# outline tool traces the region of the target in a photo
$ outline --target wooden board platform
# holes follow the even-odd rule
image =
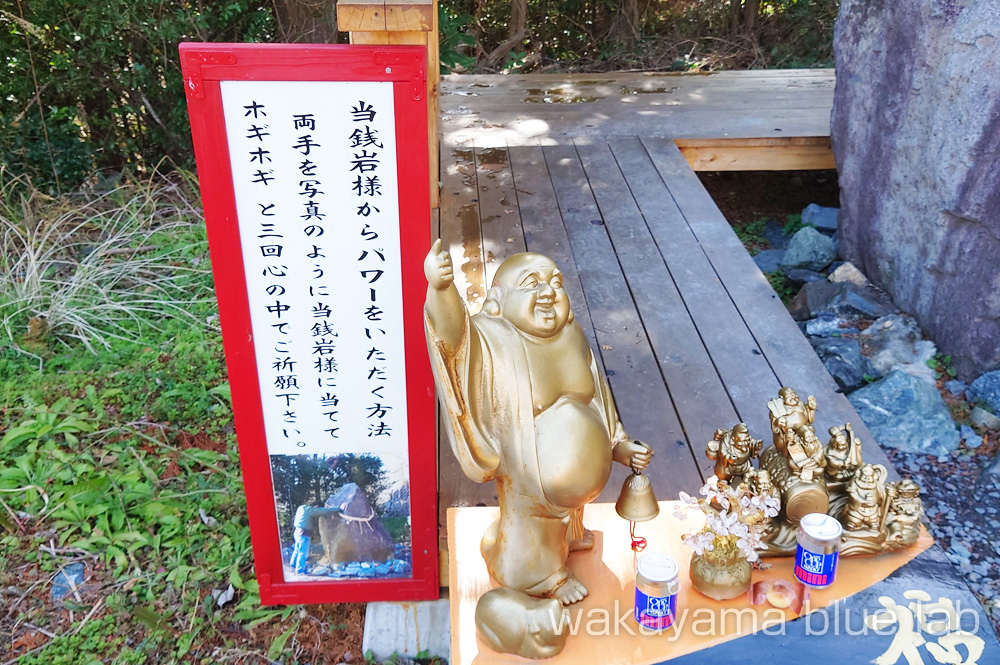
[[[652,445],[657,452],[650,474],[658,499],[674,499],[680,489],[693,493],[712,470],[703,450],[716,429],[745,421],[754,437],[771,440],[766,402],[785,384],[817,397],[819,405],[816,429],[822,440],[829,426],[850,422],[863,441],[865,461],[887,464],[887,460],[698,179],[674,139],[696,140],[704,148],[713,137],[774,146],[782,141],[753,134],[753,127],[766,126],[814,147],[826,140],[834,76],[826,69],[778,73],[771,71],[688,76],[642,74],[504,77],[444,77],[442,87],[440,238],[452,254],[458,290],[474,310],[481,306],[493,274],[506,256],[526,250],[550,255],[562,269],[573,308],[606,374],[628,434]],[[445,440],[439,440],[440,524],[444,535],[444,511],[451,506],[497,505],[493,483],[478,485],[464,477]],[[546,124],[547,129],[533,139],[498,120],[512,112]],[[537,100],[534,90],[559,90],[597,101],[557,104]],[[614,502],[627,469],[617,465],[601,500]],[[669,115],[680,108],[699,119],[679,123]],[[588,127],[596,104],[603,105],[600,126]],[[682,103],[668,107],[666,98]]]
[[[594,139],[623,136],[668,137],[675,139],[786,139],[829,136],[829,122],[835,80],[832,69],[813,70],[763,70],[701,74],[647,73],[501,76],[446,76],[441,79],[440,131],[443,146],[506,147],[536,140],[549,145],[587,138]]]

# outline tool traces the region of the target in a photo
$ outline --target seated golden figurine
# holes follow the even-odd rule
[[[720,479],[737,485],[754,468],[752,461],[760,452],[763,444],[761,440],[754,439],[749,435],[747,426],[742,422],[728,430],[720,429],[716,430],[713,440],[707,443],[706,454],[708,458],[715,461],[714,474]]]
[[[802,404],[796,391],[789,387],[782,387],[779,391],[779,398],[770,400],[767,404],[769,410],[774,444],[782,454],[785,454],[786,444],[792,433],[798,433],[801,438],[803,429],[811,429],[814,422],[817,403],[814,396],[810,395],[805,405]]]
[[[859,469],[847,487],[849,501],[842,519],[845,531],[859,531],[864,530],[881,531],[883,526],[888,508],[886,486],[885,482],[888,476],[888,470],[882,465],[863,464]]]
[[[425,260],[425,274],[429,283],[425,305],[425,324],[438,393],[447,410],[449,442],[466,476],[480,483],[495,479],[501,515],[482,538],[481,549],[491,575],[500,585],[535,596],[556,598],[566,605],[582,600],[589,591],[565,566],[570,551],[593,547],[593,536],[582,525],[583,507],[599,495],[608,480],[613,460],[641,471],[650,462],[651,450],[629,439],[617,416],[611,394],[580,326],[575,322],[559,269],[548,257],[533,253],[517,254],[505,260],[497,272],[481,312],[470,317],[453,282],[451,259],[437,240]]]
[[[923,510],[919,486],[911,480],[906,479],[893,483],[888,483],[886,488],[889,499],[889,507],[886,526],[888,532],[887,540],[896,546],[905,546],[913,544],[918,538],[920,534],[920,518]]]
[[[497,588],[485,593],[477,603],[475,617],[478,636],[495,651],[517,655],[524,658],[539,659],[548,658],[559,654],[564,647],[568,636],[568,627],[560,601],[553,599],[537,599],[507,588]]]
[[[854,433],[849,422],[842,427],[832,427],[828,430],[831,438],[824,450],[826,461],[825,473],[830,481],[845,482],[851,479],[863,462],[861,446],[861,442]]]

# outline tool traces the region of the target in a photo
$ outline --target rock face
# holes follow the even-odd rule
[[[893,297],[899,307],[914,314],[944,354],[950,355],[960,378],[967,380],[1000,364],[1000,225],[1000,21],[997,2],[968,0],[913,0],[909,2],[871,2],[867,0],[841,0],[834,41],[837,76],[831,132],[841,188],[840,252]]]
[[[785,255],[781,262],[781,267],[786,270],[799,268],[814,271],[822,270],[834,260],[836,255],[833,241],[813,228],[807,227],[799,230],[792,237]]]
[[[934,386],[901,370],[895,370],[885,378],[858,390],[847,397],[880,444],[908,452],[937,455],[946,455],[957,448],[960,442],[960,435],[940,394]]]
[[[318,521],[320,536],[325,556],[317,563],[324,565],[352,562],[384,562],[393,556],[394,548],[390,535],[375,514],[365,495],[356,484],[350,483],[344,486],[326,501],[326,507],[344,506],[341,514],[337,515],[320,517]]]

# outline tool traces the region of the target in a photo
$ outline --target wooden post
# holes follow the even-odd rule
[[[427,78],[428,126],[431,206],[437,209],[439,198],[439,158],[437,125],[438,115],[438,93],[440,74],[437,0],[338,0],[337,5],[337,24],[338,30],[350,33],[350,43],[355,44],[405,44],[426,46],[428,55]]]

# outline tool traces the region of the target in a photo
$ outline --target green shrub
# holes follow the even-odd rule
[[[154,167],[165,158],[186,166],[192,155],[177,46],[182,41],[267,41],[275,30],[269,0],[208,0],[196,3],[173,0],[34,0],[4,4],[11,9],[0,9],[0,53],[6,54],[0,79],[0,161],[17,174],[29,176],[37,186],[52,192],[71,191],[98,169],[131,170]]]

